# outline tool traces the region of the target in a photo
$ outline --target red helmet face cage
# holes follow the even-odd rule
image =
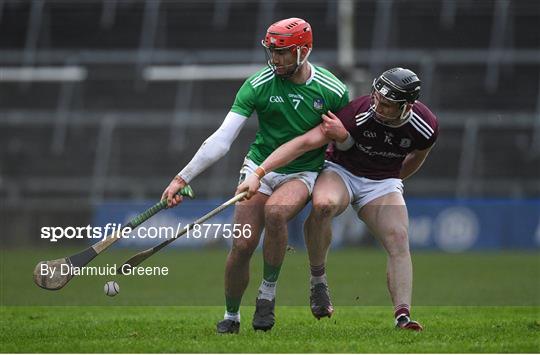
[[[261,44],[265,49],[269,66],[276,75],[285,76],[287,77],[293,75],[306,60],[310,53],[312,48],[312,35],[311,26],[304,20],[297,18],[291,18],[276,22],[269,27],[265,37]],[[272,61],[272,52],[278,50],[290,50],[293,55],[296,56],[296,63],[289,66],[293,67],[282,74],[277,74],[277,68]],[[301,55],[301,49],[305,47],[308,50],[306,55],[302,60]]]

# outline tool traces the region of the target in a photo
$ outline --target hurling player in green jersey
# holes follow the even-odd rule
[[[251,232],[234,239],[232,247],[226,261],[225,280],[225,292],[226,310],[224,317],[217,325],[217,333],[238,333],[240,326],[240,303],[249,281],[249,263],[264,228],[263,257],[264,261],[263,276],[256,301],[256,308],[252,323],[254,329],[266,331],[273,328],[276,285],[285,254],[288,236],[287,222],[301,211],[309,199],[318,173],[322,168],[324,161],[324,147],[307,152],[285,166],[267,175],[259,166],[271,153],[281,145],[307,132],[322,122],[322,114],[329,110],[335,112],[346,106],[349,100],[347,87],[327,70],[313,65],[307,60],[312,48],[312,32],[310,24],[300,18],[289,18],[270,25],[262,42],[268,58],[268,66],[248,78],[237,93],[235,101],[221,126],[202,145],[188,165],[182,169],[165,190],[162,197],[167,199],[169,208],[181,202],[181,197],[174,194],[212,164],[226,154],[242,127],[253,112],[257,113],[259,128],[240,171],[240,180],[253,173],[261,177],[261,187],[250,200],[238,203],[235,208],[234,223],[240,225],[240,230],[247,226]]]

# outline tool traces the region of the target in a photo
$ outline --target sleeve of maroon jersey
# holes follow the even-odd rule
[[[369,108],[369,103],[365,100],[369,100],[369,96],[362,96],[352,101],[346,106],[342,109],[336,114],[345,127],[349,133],[352,133],[356,127],[356,117],[357,113],[361,112],[362,108],[367,105],[367,108]]]
[[[426,129],[422,129],[423,133],[420,140],[417,144],[417,148],[420,150],[424,150],[432,146],[435,142],[438,136],[439,132],[439,127],[437,118],[425,105],[418,101],[417,101],[413,108],[413,114],[416,115],[417,119],[422,121],[421,123],[422,127],[424,124],[430,128]]]

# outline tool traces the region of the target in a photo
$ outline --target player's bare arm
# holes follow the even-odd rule
[[[338,148],[346,151],[354,142],[352,138],[342,123],[336,115],[329,110],[327,113],[322,115],[323,122],[318,126],[303,135],[296,138],[284,144],[274,151],[261,165],[263,174],[252,174],[245,179],[238,187],[236,193],[240,193],[244,191],[248,191],[247,199],[254,195],[260,187],[260,181],[266,173],[286,165],[298,157],[306,152],[320,147],[328,143],[332,140],[336,141]]]
[[[320,148],[331,141],[323,132],[322,123],[301,136],[299,136],[277,148],[260,166],[255,173],[248,176],[237,188],[236,194],[246,191],[248,192],[246,198],[249,199],[256,193],[260,186],[260,181],[265,174],[288,164],[303,154],[314,149]]]
[[[404,180],[408,178],[414,174],[423,164],[429,153],[432,147],[430,147],[424,150],[416,150],[410,153],[405,157],[400,173],[400,178]]]

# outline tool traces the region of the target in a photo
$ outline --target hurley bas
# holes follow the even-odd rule
[[[40,275],[43,276],[47,276],[52,279],[56,273],[60,273],[60,275],[65,276],[69,275],[74,276],[88,275],[89,276],[113,276],[117,275],[117,264],[102,266],[89,266],[77,267],[66,264],[62,264],[58,267],[54,266],[49,266],[45,264],[41,264]],[[133,276],[167,276],[169,272],[168,267],[160,267],[156,266],[152,267],[132,267],[125,263],[121,268],[122,275]]]

